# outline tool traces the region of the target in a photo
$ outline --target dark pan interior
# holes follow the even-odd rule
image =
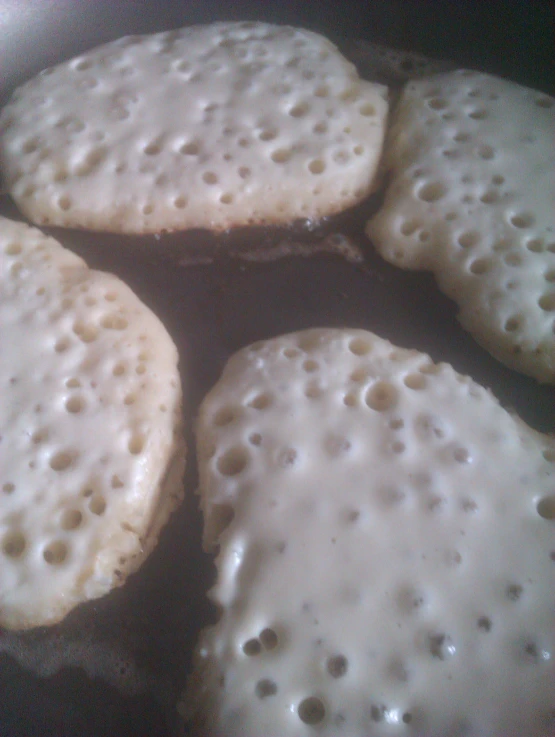
[[[307,258],[293,256],[262,264],[217,254],[213,264],[180,265],[179,252],[200,247],[224,252],[226,242],[199,232],[155,238],[132,238],[55,230],[51,231],[62,243],[83,256],[92,267],[114,272],[127,282],[165,323],[180,351],[190,445],[193,449],[192,422],[203,395],[213,385],[230,353],[252,341],[307,327],[345,325],[369,329],[397,344],[429,352],[434,360],[445,360],[491,389],[505,406],[513,408],[531,425],[542,431],[555,431],[555,388],[543,387],[497,363],[458,326],[454,304],[438,292],[431,275],[402,272],[384,263],[361,233],[366,217],[377,205],[372,198],[345,215],[323,224],[316,232],[264,231],[232,235],[233,243],[243,244],[290,239],[318,243],[323,235],[339,231],[351,238],[364,254],[363,263],[350,263],[341,256],[322,252]],[[173,706],[184,684],[198,630],[215,617],[205,595],[215,574],[211,559],[200,551],[201,520],[195,496],[196,468],[192,451],[186,478],[187,500],[172,518],[152,556],[122,589],[74,611],[60,626],[19,635],[0,632],[0,736],[157,737],[185,734]],[[127,33],[148,32],[219,19],[261,19],[315,28],[336,39],[363,38],[494,72],[552,93],[555,88],[555,68],[552,42],[555,13],[551,2],[409,2],[405,0],[267,3],[196,0],[189,2],[84,0],[80,3],[0,0],[0,99],[6,99],[13,87],[40,69],[94,45]],[[34,660],[54,671],[56,659],[66,667],[43,679],[19,664]],[[20,218],[8,197],[0,197],[0,213]]]

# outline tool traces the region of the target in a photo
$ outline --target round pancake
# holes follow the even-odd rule
[[[364,330],[312,329],[256,343],[235,353],[201,406],[197,435],[205,546],[217,550],[218,576],[210,595],[220,611],[220,620],[201,635],[184,709],[199,737],[283,737],[313,734],[350,737],[426,736],[433,737],[548,737],[555,727],[555,555],[553,538],[555,439],[536,432],[502,408],[490,392],[445,364],[436,364],[419,351],[402,349]]]
[[[125,581],[151,551],[165,522],[182,497],[185,454],[181,414],[182,398],[176,347],[158,318],[116,276],[88,269],[84,261],[33,227],[0,218],[0,380],[3,400],[0,426],[0,626],[17,630],[57,622],[78,603],[101,596]]]
[[[386,87],[362,80],[355,69],[327,39],[310,31],[261,23],[217,23],[152,35],[124,38],[100,47],[46,71],[17,90],[0,117],[0,160],[6,186],[22,212],[36,224],[130,233],[152,233],[199,228],[221,231],[238,225],[287,224],[297,219],[317,220],[350,207],[365,198],[372,189],[383,140],[388,105]]]

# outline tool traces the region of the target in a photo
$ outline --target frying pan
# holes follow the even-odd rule
[[[229,355],[248,342],[311,326],[365,327],[400,345],[425,351],[490,388],[505,406],[516,410],[525,421],[541,431],[555,431],[555,388],[542,386],[503,367],[478,346],[457,324],[455,306],[437,290],[431,275],[402,272],[383,262],[362,234],[364,221],[379,202],[374,198],[311,231],[242,231],[220,239],[198,232],[155,238],[136,238],[50,230],[62,243],[84,257],[91,266],[116,273],[162,318],[180,351],[190,448],[193,444],[191,423],[202,397],[217,379]],[[216,575],[211,559],[201,552],[201,520],[194,495],[197,474],[192,451],[186,478],[187,498],[168,524],[154,553],[123,588],[75,610],[58,626],[22,634],[0,632],[0,737],[127,737],[167,737],[186,734],[174,707],[190,667],[192,650],[200,628],[215,620],[215,612],[204,595]],[[350,40],[363,39],[493,72],[553,94],[555,86],[553,44],[555,9],[550,2],[409,2],[405,0],[352,0],[348,2],[286,0],[276,3],[206,0],[79,0],[0,0],[0,104],[6,101],[14,87],[42,69],[93,46],[126,34],[160,31],[194,23],[228,19],[256,19],[304,26],[324,33],[348,49]],[[363,262],[351,263],[340,256],[321,252],[308,258],[288,257],[263,264],[224,256],[227,245],[275,243],[284,239],[318,244],[323,236],[336,231],[351,238],[363,253]],[[212,263],[181,263],[182,253],[201,248],[216,253]],[[8,197],[0,195],[0,213],[22,219]]]

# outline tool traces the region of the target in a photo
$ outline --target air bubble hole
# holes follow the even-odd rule
[[[403,383],[409,388],[413,390],[421,390],[425,388],[427,382],[425,376],[420,373],[418,374],[410,374],[404,377]]]
[[[67,469],[71,465],[73,458],[71,453],[63,451],[58,453],[51,457],[50,462],[50,466],[53,470],[58,471],[62,471]]]
[[[533,225],[535,220],[534,216],[530,213],[519,213],[511,216],[509,220],[510,224],[516,228],[521,229],[527,228]]]
[[[474,231],[463,232],[458,238],[459,245],[463,248],[469,248],[475,245],[480,241],[480,237],[478,233]]]
[[[129,452],[133,455],[139,455],[143,451],[145,443],[145,437],[140,434],[134,434],[130,439],[128,444],[128,448]]]
[[[2,551],[6,557],[17,559],[22,556],[26,547],[26,540],[23,534],[19,532],[10,532],[2,539]]]
[[[242,647],[244,654],[250,657],[256,656],[262,652],[262,646],[260,642],[257,638],[252,638],[244,643]]]
[[[222,427],[228,425],[236,419],[236,410],[232,407],[224,407],[218,411],[214,419],[214,424],[219,427]]]
[[[276,648],[278,644],[278,637],[276,633],[272,628],[266,628],[261,631],[259,635],[259,639],[264,649],[268,650],[272,650]]]
[[[555,494],[551,495],[547,495],[541,498],[538,502],[536,506],[537,511],[540,516],[541,517],[548,520],[555,520]]]
[[[471,459],[470,453],[466,448],[460,447],[456,447],[453,451],[453,457],[456,462],[462,464],[466,464],[470,463]]]
[[[67,546],[62,541],[54,541],[43,550],[43,559],[50,565],[61,565],[66,560],[68,553]]]
[[[312,696],[302,700],[298,706],[298,713],[300,720],[306,724],[313,725],[321,723],[325,716],[325,708],[323,703],[319,698]]]
[[[370,388],[366,394],[365,400],[368,407],[376,411],[385,411],[391,409],[397,404],[398,398],[398,393],[396,388],[390,383],[383,381],[379,381]]]
[[[555,311],[555,293],[546,294],[542,295],[538,301],[538,304],[542,310],[552,312],[550,311]]]
[[[62,517],[61,524],[62,529],[67,530],[73,530],[78,528],[81,524],[83,519],[82,514],[79,510],[74,509],[70,509],[65,511]]]
[[[326,668],[328,673],[335,679],[343,677],[347,673],[348,667],[348,662],[347,658],[343,655],[334,655],[336,656],[329,657],[326,662]]]
[[[262,393],[257,395],[249,401],[248,401],[247,405],[252,408],[258,410],[263,410],[269,407],[272,403],[272,396],[266,393]]]
[[[360,356],[367,355],[371,351],[372,347],[371,343],[367,340],[360,338],[355,338],[350,341],[348,346],[350,351],[355,355]]]
[[[83,398],[78,396],[72,396],[67,400],[65,404],[66,410],[70,413],[78,413],[82,412],[85,408],[85,402]]]
[[[256,696],[261,699],[267,698],[276,694],[278,690],[277,684],[273,681],[269,679],[262,679],[257,682],[255,689]]]
[[[421,187],[417,192],[418,198],[428,203],[434,202],[444,197],[447,192],[445,185],[440,182],[431,182]]]
[[[241,447],[237,446],[237,447],[232,448],[217,459],[217,467],[219,472],[224,476],[232,477],[238,475],[244,471],[248,463],[248,453]]]
[[[455,654],[456,650],[451,638],[447,635],[442,633],[429,634],[428,642],[429,652],[433,657],[443,661]]]
[[[91,499],[89,503],[89,508],[92,513],[98,516],[103,515],[106,509],[106,501],[102,495],[94,495]]]

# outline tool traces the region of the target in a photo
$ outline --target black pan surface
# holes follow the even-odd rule
[[[457,325],[455,305],[439,292],[431,275],[401,272],[383,261],[363,235],[363,223],[379,202],[374,197],[348,213],[321,225],[316,231],[241,231],[230,238],[239,246],[286,239],[318,244],[324,235],[341,231],[363,251],[363,261],[356,264],[330,252],[260,263],[225,256],[226,237],[218,239],[198,232],[156,238],[134,238],[56,230],[49,232],[84,258],[93,267],[117,273],[165,323],[180,351],[190,445],[193,449],[192,419],[204,394],[214,384],[230,354],[249,342],[312,326],[349,326],[369,329],[399,345],[425,351],[492,389],[500,401],[540,431],[555,431],[555,387],[544,387],[500,365]],[[167,737],[186,734],[174,707],[190,667],[192,650],[200,628],[216,618],[205,594],[216,574],[211,559],[200,551],[201,521],[194,492],[198,476],[192,451],[186,478],[187,499],[172,518],[150,558],[122,589],[73,611],[61,625],[20,635],[0,631],[0,737]],[[484,69],[552,93],[555,89],[553,42],[555,12],[552,2],[410,2],[406,0],[260,3],[192,0],[188,2],[111,0],[0,0],[0,101],[5,101],[14,87],[43,68],[97,44],[125,34],[165,30],[192,23],[226,19],[259,19],[311,27],[339,41],[356,38],[452,60],[458,65]],[[180,264],[180,253],[203,246],[220,253],[212,263]],[[21,220],[9,198],[0,196],[0,213]],[[53,673],[39,677],[36,671]]]

